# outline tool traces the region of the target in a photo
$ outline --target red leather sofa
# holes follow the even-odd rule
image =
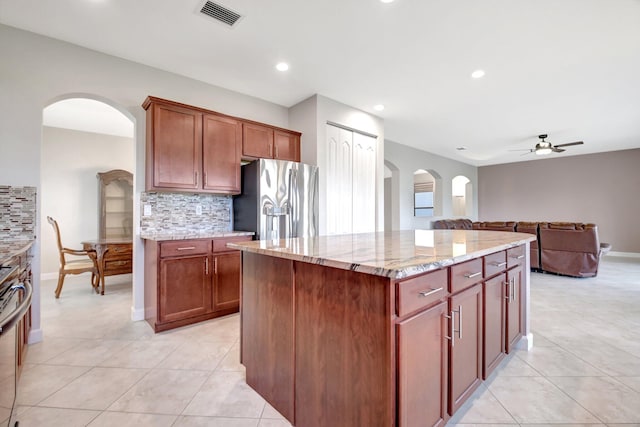
[[[460,229],[471,230],[473,224],[471,220],[462,218],[463,219],[453,219],[437,220],[432,223],[432,229]]]
[[[535,270],[576,277],[593,277],[597,275],[600,257],[611,249],[611,245],[607,243],[599,243],[597,225],[566,222],[532,222],[493,221],[489,222],[472,222],[471,228],[475,230],[485,230],[519,232],[534,234],[538,238],[530,243],[530,267]],[[457,220],[441,220],[433,223],[435,228],[461,229],[460,224],[452,222]],[[437,228],[434,223],[439,223]]]
[[[606,245],[601,247],[598,236],[596,224],[587,224],[563,222],[539,223],[540,264],[542,270],[577,277],[596,277],[598,269],[599,260],[603,252],[609,249]]]

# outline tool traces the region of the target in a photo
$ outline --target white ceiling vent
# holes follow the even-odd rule
[[[227,25],[232,26],[243,16],[219,4],[215,3],[211,1],[206,1],[200,12],[213,18]]]

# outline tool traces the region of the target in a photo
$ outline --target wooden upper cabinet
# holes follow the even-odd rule
[[[239,194],[241,190],[240,173],[241,159],[273,158],[300,161],[300,133],[244,120],[196,107],[154,97],[147,97],[142,106],[147,111],[146,190],[202,192],[220,194]]]
[[[272,128],[251,123],[243,123],[243,156],[253,158],[273,158],[273,149],[274,133]]]
[[[249,159],[260,158],[270,158],[300,162],[300,134],[296,132],[291,132],[258,124],[245,122],[243,125],[243,145],[242,156]]]
[[[147,189],[176,189],[193,190],[201,187],[202,131],[202,121],[200,112],[178,106],[159,104],[155,103],[147,111],[147,131],[148,135],[147,154],[148,169],[147,176]]]
[[[274,133],[274,158],[278,159],[287,160],[298,162],[300,161],[300,136],[292,133],[275,130]]]
[[[241,190],[240,169],[242,142],[242,125],[240,121],[227,117],[209,114],[204,114],[203,119],[203,189],[220,193],[239,194]]]

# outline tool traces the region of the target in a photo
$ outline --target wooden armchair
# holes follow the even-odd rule
[[[55,291],[55,297],[59,298],[63,285],[64,279],[67,274],[79,274],[87,272],[91,272],[91,285],[96,292],[99,292],[99,271],[97,263],[97,256],[95,251],[76,250],[68,248],[62,246],[59,228],[56,220],[48,215],[47,220],[54,229],[56,236],[60,259],[60,266],[57,287]],[[67,260],[68,255],[84,257],[80,259]]]

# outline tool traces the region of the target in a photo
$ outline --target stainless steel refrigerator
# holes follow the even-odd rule
[[[256,233],[256,239],[263,240],[279,239],[293,237],[307,237],[316,236],[318,232],[318,170],[317,166],[283,160],[261,159],[242,166],[242,194],[233,197],[234,230],[252,231]]]

